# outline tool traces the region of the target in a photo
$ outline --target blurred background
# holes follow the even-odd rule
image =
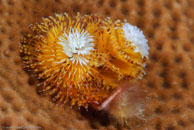
[[[127,19],[128,22],[141,28],[149,42],[150,50],[149,60],[146,69],[147,74],[144,79],[140,81],[142,86],[155,95],[156,101],[152,106],[155,118],[135,129],[140,130],[194,130],[194,41],[194,0],[0,0],[0,129],[5,129],[11,126],[15,127],[26,126],[30,126],[34,129],[53,130],[73,129],[82,130],[90,130],[94,129],[105,130],[129,129],[118,127],[106,118],[100,121],[94,117],[98,115],[90,112],[85,115],[77,110],[72,109],[67,105],[61,107],[57,106],[48,100],[47,97],[40,96],[36,93],[35,86],[36,81],[25,72],[18,51],[19,43],[25,32],[29,30],[29,25],[41,21],[42,17],[52,16],[56,13],[69,13],[70,16],[74,16],[79,12],[82,14],[97,14],[106,17],[110,17],[115,20],[120,19],[122,20]]]

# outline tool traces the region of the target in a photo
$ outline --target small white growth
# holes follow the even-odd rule
[[[63,36],[58,37],[59,41],[58,44],[62,45],[63,49],[63,52],[71,59],[73,63],[75,62],[79,63],[78,62],[82,65],[83,64],[85,64],[89,61],[82,56],[86,55],[90,53],[90,50],[94,50],[93,38],[92,37],[94,36],[90,36],[90,34],[86,31],[84,29],[80,31],[79,31],[76,29],[72,29],[67,35],[64,31]]]
[[[125,38],[132,43],[132,45],[136,47],[134,51],[135,52],[139,52],[142,56],[143,57],[148,57],[149,53],[148,50],[149,52],[149,47],[147,41],[147,40],[143,34],[143,33],[138,27],[130,25],[129,23],[124,23],[123,27]]]
[[[75,61],[77,65],[79,62],[81,66],[83,64],[86,65],[89,61],[82,56],[78,55],[76,55],[71,58],[69,59],[74,63]]]

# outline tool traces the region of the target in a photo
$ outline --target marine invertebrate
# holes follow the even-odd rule
[[[44,18],[40,24],[32,25],[31,28],[31,32],[25,35],[20,47],[20,52],[25,68],[32,72],[39,80],[41,84],[38,84],[38,91],[44,93],[51,95],[53,100],[59,103],[65,103],[69,101],[72,105],[82,106],[87,108],[89,104],[95,104],[100,105],[117,87],[120,81],[126,80],[130,80],[130,81],[142,78],[145,73],[144,70],[145,63],[148,56],[148,52],[149,48],[146,40],[142,32],[137,28],[125,22],[124,23],[119,20],[114,22],[109,18],[104,19],[95,15],[91,16],[87,15],[82,16],[78,13],[76,17],[70,18],[67,13],[62,15],[56,14],[54,17]]]
[[[109,102],[103,110],[107,111],[116,122],[117,123],[121,125],[126,126],[129,128],[134,128],[138,127],[145,122],[153,118],[152,111],[153,111],[150,104],[151,104],[151,99],[153,99],[152,94],[147,92],[145,89],[141,88],[140,84],[136,82],[133,82],[135,83],[125,81],[125,82],[120,83],[119,86],[115,92],[109,97],[112,97]]]

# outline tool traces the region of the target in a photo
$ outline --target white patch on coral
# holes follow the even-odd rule
[[[134,51],[135,52],[137,52],[141,54],[142,56],[143,57],[147,57],[148,59],[149,51],[149,47],[147,41],[147,40],[143,34],[143,33],[138,27],[130,25],[129,23],[124,23],[123,27],[125,38],[132,43],[132,45],[136,47]]]
[[[64,33],[63,32],[63,36],[61,36],[58,38],[59,40],[58,44],[62,45],[63,49],[63,52],[71,59],[73,63],[76,62],[76,64],[79,63],[82,65],[83,64],[85,64],[89,61],[82,56],[89,54],[91,50],[94,50],[93,38],[92,37],[94,36],[90,36],[90,34],[86,31],[84,29],[80,31],[79,31],[76,29],[72,29],[68,34]]]

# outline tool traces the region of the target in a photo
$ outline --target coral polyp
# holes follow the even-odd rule
[[[131,25],[126,22],[122,22],[118,20],[114,22],[109,18],[104,19],[95,15],[87,15],[81,16],[78,12],[77,16],[71,18],[67,13],[61,15],[57,14],[53,17],[43,18],[42,22],[31,26],[31,31],[23,37],[20,47],[20,54],[26,69],[34,74],[40,82],[37,86],[39,92],[51,95],[53,100],[59,103],[64,103],[68,102],[79,107],[82,106],[87,108],[89,104],[95,103],[96,104],[101,104],[117,87],[119,82],[125,80],[134,80],[141,79],[145,73],[144,69],[146,61],[148,57],[148,52],[149,48],[146,40],[142,32],[136,27]]]

